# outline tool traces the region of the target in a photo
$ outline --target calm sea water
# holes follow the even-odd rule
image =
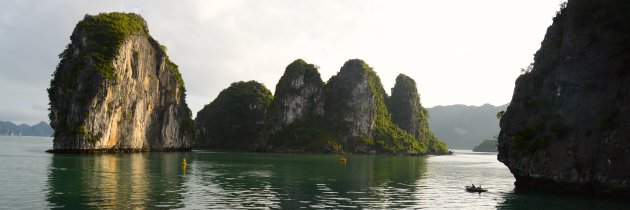
[[[336,156],[328,155],[232,153],[201,151],[170,153],[144,153],[109,155],[56,155],[43,153],[53,145],[50,138],[0,136],[0,208],[15,209],[80,208],[107,208],[116,209],[141,208],[228,209],[244,208],[251,209],[285,208],[289,209],[308,208],[357,208],[380,209],[405,208],[456,209],[630,209],[630,204],[617,201],[536,193],[515,192],[513,185],[514,179],[507,168],[496,160],[496,153],[473,153],[469,151],[457,151],[451,156],[418,157],[350,155],[346,164],[339,164]],[[480,184],[491,191],[481,194],[464,192],[464,186],[472,183]],[[189,164],[183,169],[180,164],[184,157]]]

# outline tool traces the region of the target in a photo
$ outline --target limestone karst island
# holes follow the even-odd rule
[[[399,74],[391,98],[387,95],[377,74],[362,60],[354,59],[347,61],[338,73],[325,84],[315,66],[299,59],[289,65],[276,88],[276,98],[264,85],[254,81],[234,83],[197,114],[196,128],[185,100],[185,86],[177,66],[167,56],[164,47],[151,37],[146,22],[138,15],[130,13],[103,13],[95,16],[87,15],[77,24],[71,37],[71,41],[62,54],[49,89],[51,126],[55,129],[53,152],[87,153],[94,152],[189,150],[193,147],[217,149],[248,149],[269,151],[290,150],[294,151],[384,154],[444,154],[448,152],[445,144],[439,140],[429,131],[426,119],[427,111],[422,107],[414,79]]]
[[[48,91],[50,102],[50,111],[49,118],[54,129],[53,152],[127,151],[190,150],[195,134],[194,124],[191,118],[191,112],[186,103],[184,82],[176,64],[171,61],[166,53],[165,48],[150,36],[147,24],[143,18],[136,14],[116,13],[94,15],[87,15],[76,26],[71,36],[71,42],[59,56],[61,60],[55,71]]]
[[[357,59],[348,60],[337,74],[324,83],[315,65],[306,63],[301,58],[288,65],[276,87],[275,98],[264,85],[254,81],[233,83],[230,87],[222,91],[216,99],[199,111],[196,118],[199,134],[198,143],[200,148],[225,149],[252,149],[258,151],[290,151],[326,153],[393,154],[421,155],[426,154],[446,154],[448,151],[445,144],[435,137],[428,128],[426,117],[427,113],[421,104],[414,80],[402,74],[398,76],[391,97],[386,94],[378,76],[364,61]]]
[[[421,1],[341,0],[332,2],[279,0],[275,1],[93,2],[37,2],[28,0],[4,3],[0,11],[0,63],[0,85],[6,90],[0,103],[0,207],[12,209],[630,209],[630,9],[630,1],[618,0],[594,1],[581,0],[486,2],[474,1]]]

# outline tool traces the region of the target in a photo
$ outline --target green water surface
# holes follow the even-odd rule
[[[514,179],[507,168],[496,160],[496,153],[473,153],[469,151],[458,151],[452,156],[417,157],[354,155],[348,157],[347,163],[343,164],[333,155],[236,153],[205,151],[90,155],[64,155],[43,153],[52,146],[51,138],[0,136],[0,209],[39,209],[58,208],[81,209],[177,208],[194,209],[265,209],[274,208],[297,209],[303,208],[312,209],[344,208],[369,209],[425,208],[434,209],[630,209],[628,203],[597,198],[564,196],[540,193],[516,192],[513,185]],[[490,190],[486,193],[478,194],[464,191],[464,186],[472,183],[479,184]],[[184,157],[188,163],[186,167],[180,166]]]

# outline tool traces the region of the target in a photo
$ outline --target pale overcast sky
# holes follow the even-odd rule
[[[180,66],[188,92],[187,102],[194,114],[233,82],[241,80],[257,80],[273,91],[286,66],[298,57],[319,66],[322,79],[326,81],[337,72],[347,59],[361,58],[376,70],[388,92],[393,85],[398,74],[403,73],[416,79],[424,107],[456,104],[479,105],[486,103],[497,105],[508,103],[512,95],[515,80],[520,73],[520,69],[531,62],[555,13],[559,8],[560,0],[424,0],[402,1],[384,0],[380,1],[358,0],[263,0],[178,1],[63,1],[0,0],[0,87],[2,91],[0,103],[0,120],[30,123],[48,121],[47,114],[48,99],[46,91],[53,72],[59,60],[57,56],[69,42],[69,37],[75,25],[86,14],[119,11],[139,13],[146,19],[153,37],[166,46],[171,60]]]

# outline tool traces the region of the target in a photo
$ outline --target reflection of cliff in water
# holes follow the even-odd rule
[[[412,187],[423,177],[426,170],[426,158],[422,157],[374,156],[349,156],[347,164],[339,164],[336,160],[337,156],[315,155],[297,155],[259,154],[239,153],[235,154],[217,153],[194,153],[195,164],[191,165],[190,171],[201,176],[191,176],[187,185],[192,200],[198,200],[193,197],[200,195],[207,199],[208,206],[221,206],[227,208],[240,208],[265,207],[294,209],[299,207],[320,208],[347,206],[377,208],[388,208],[414,205],[409,203],[388,203],[393,200],[402,201],[417,202],[418,188]]]
[[[183,207],[181,191],[184,179],[181,175],[183,173],[180,163],[182,156],[187,153],[136,153],[132,154],[111,154],[78,156],[74,155],[54,155],[49,169],[47,185],[47,199],[51,207],[60,207],[72,209],[99,208],[128,209],[133,208],[166,206],[171,207]]]
[[[608,198],[600,196],[582,195],[566,195],[536,191],[532,191],[525,189],[516,189],[513,191],[502,193],[500,201],[497,205],[495,209],[608,209],[628,209],[628,204],[627,200],[623,200],[612,198]]]

